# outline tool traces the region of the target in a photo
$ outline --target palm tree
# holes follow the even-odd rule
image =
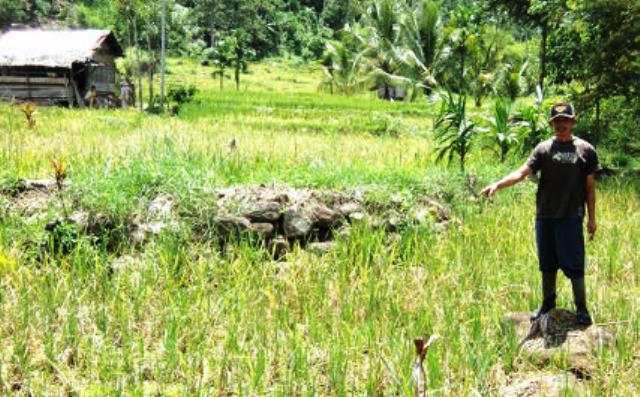
[[[429,93],[436,87],[437,83],[431,69],[427,68],[421,60],[416,55],[411,49],[404,49],[397,55],[400,62],[399,73],[403,78],[403,83],[411,89],[411,95],[410,100],[413,101],[417,98],[419,91],[421,91]]]
[[[350,49],[348,43],[337,41],[330,41],[326,44],[326,48],[321,61],[325,75],[325,80],[320,84],[320,89],[328,90],[332,95],[335,90],[344,94],[349,95],[354,93],[363,86],[362,81],[359,80],[359,71],[361,56]]]
[[[401,4],[394,0],[374,0],[365,17],[365,22],[368,26],[361,37],[363,41],[363,55],[366,59],[363,65],[372,88],[378,90],[384,99],[393,99],[395,95],[395,88],[408,84],[410,80],[399,75],[402,61],[402,52],[400,48],[400,26],[402,13]]]
[[[456,82],[457,88],[462,92],[466,90],[465,79],[468,53],[477,38],[475,31],[475,26],[473,23],[474,9],[460,5],[455,10],[451,16],[450,25],[446,30],[448,47],[445,51],[452,56],[457,58],[457,62],[459,66],[459,74],[451,79]]]
[[[248,46],[249,36],[247,32],[241,28],[233,32],[231,37],[227,39],[230,40],[230,46],[232,49],[232,54],[231,63],[234,69],[234,78],[236,85],[236,90],[240,90],[240,74],[246,72],[248,68],[247,58],[254,56],[255,52]]]
[[[436,2],[428,0],[422,0],[417,3],[413,10],[407,10],[407,16],[403,24],[404,32],[409,47],[426,67],[433,68],[439,48],[441,39],[441,31],[439,13],[439,7]]]
[[[411,80],[413,89],[411,99],[416,99],[419,88],[429,92],[435,87],[436,83],[434,72],[437,66],[436,62],[440,44],[440,25],[438,4],[429,0],[424,0],[417,2],[413,9],[407,8],[405,17],[402,24],[403,36],[410,50],[405,52],[403,62],[405,69],[404,75]]]
[[[509,43],[510,36],[504,32],[494,27],[483,27],[472,44],[469,49],[469,78],[476,108],[482,106],[482,99],[493,89],[496,77],[496,71],[502,61],[504,50]]]
[[[234,48],[235,48],[232,38],[227,37],[218,41],[209,55],[213,61],[215,70],[212,74],[214,78],[219,77],[220,90],[223,90],[223,83],[226,69],[232,66],[234,55]]]

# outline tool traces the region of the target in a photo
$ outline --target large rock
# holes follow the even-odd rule
[[[273,201],[271,202],[261,203],[257,205],[254,209],[246,214],[246,216],[251,222],[262,223],[269,223],[278,222],[282,214],[283,206],[280,202]]]
[[[135,216],[127,222],[127,228],[129,239],[134,245],[139,247],[143,245],[147,242],[147,233],[144,229],[141,216]]]
[[[9,207],[9,209],[25,216],[40,218],[45,216],[48,208],[52,205],[56,205],[57,203],[50,201],[50,196],[48,191],[40,190],[27,190],[18,195],[13,201],[13,202]]]
[[[289,210],[284,214],[283,221],[283,227],[286,238],[304,239],[310,232],[312,230],[313,222],[306,214],[299,210]]]
[[[172,211],[174,206],[174,203],[171,197],[161,194],[160,194],[151,201],[149,205],[148,211],[148,215],[150,219],[158,220],[165,219],[171,216]]]
[[[76,211],[69,216],[69,220],[77,225],[78,229],[82,230],[86,230],[89,220],[89,215],[87,212],[81,211]]]
[[[614,336],[608,329],[595,325],[585,327],[578,324],[574,313],[564,309],[554,309],[533,322],[529,320],[530,313],[509,313],[503,317],[503,327],[514,327],[515,333],[521,341],[522,352],[534,362],[542,365],[546,364],[555,357],[563,359],[572,370],[585,376],[589,376],[595,368],[595,360],[594,353],[605,347],[610,347],[614,345]]]
[[[21,181],[20,186],[22,190],[39,190],[48,191],[53,189],[57,187],[57,183],[55,179],[40,179],[38,180],[25,180]],[[66,183],[63,183],[63,187],[67,185]]]
[[[343,204],[338,207],[338,211],[344,216],[347,217],[351,217],[352,214],[357,213],[362,213],[363,209],[362,207],[359,203],[355,202],[348,202]]]
[[[310,213],[310,217],[315,225],[321,228],[333,228],[337,227],[340,223],[341,217],[339,213],[331,209],[326,206],[321,204],[317,204],[310,208],[309,213]]]
[[[264,239],[267,240],[271,239],[274,235],[275,229],[274,225],[270,223],[251,223],[251,229],[255,234]]]
[[[91,234],[96,236],[100,236],[114,229],[116,225],[114,220],[108,215],[103,213],[98,212],[91,216],[88,222],[86,227],[86,231]]]
[[[582,382],[579,381],[574,374],[570,373],[553,374],[538,372],[533,372],[521,375],[518,375],[509,381],[507,385],[502,386],[499,391],[500,397],[557,397],[569,395],[583,395],[585,387]]]
[[[401,215],[395,211],[390,211],[387,215],[386,219],[383,225],[386,231],[393,233],[398,231],[402,225],[403,220]]]
[[[251,228],[251,222],[247,219],[243,217],[225,216],[220,216],[222,217],[217,217],[214,221],[218,235],[224,240],[228,239],[232,236],[237,236],[243,232],[248,232]]]

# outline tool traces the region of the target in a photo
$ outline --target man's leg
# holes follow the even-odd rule
[[[587,309],[586,300],[586,289],[584,276],[580,278],[576,278],[571,280],[572,284],[572,288],[574,297],[574,301],[576,306],[576,316],[577,322],[581,325],[588,326],[592,324],[592,320],[590,315]]]
[[[538,252],[539,266],[542,276],[543,301],[541,306],[531,314],[531,321],[535,320],[555,307],[556,295],[556,283],[558,264],[556,249],[554,226],[555,221],[550,219],[538,219],[536,222],[536,240]]]
[[[530,319],[533,321],[537,319],[542,315],[547,313],[552,309],[556,307],[556,286],[557,272],[542,272],[542,279],[543,301],[541,306],[536,310],[532,313]]]
[[[561,269],[567,277],[571,279],[574,301],[576,308],[576,319],[579,324],[587,326],[592,324],[592,320],[587,308],[586,300],[585,273],[585,256],[584,241],[582,219],[580,218],[562,219],[558,228],[556,236],[557,250]]]

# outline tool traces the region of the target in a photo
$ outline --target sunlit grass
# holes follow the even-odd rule
[[[214,245],[191,237],[188,226],[165,232],[141,250],[125,245],[116,254],[129,254],[135,259],[113,268],[116,255],[83,239],[71,255],[34,258],[23,251],[43,233],[43,222],[60,214],[52,207],[46,219],[28,220],[0,213],[0,392],[40,395],[74,392],[88,396],[119,395],[411,395],[412,338],[435,333],[441,336],[431,349],[426,364],[429,389],[441,395],[495,394],[507,375],[536,368],[517,354],[517,342],[500,331],[499,321],[504,312],[532,310],[541,299],[533,235],[534,185],[528,182],[498,194],[490,203],[473,197],[466,177],[434,161],[429,129],[438,105],[424,100],[411,104],[379,102],[364,94],[352,99],[315,93],[314,72],[266,62],[251,68],[246,90],[217,92],[217,83],[192,60],[172,65],[171,81],[197,82],[202,93],[178,117],[146,116],[132,110],[108,111],[40,109],[35,130],[28,130],[18,109],[0,105],[0,159],[6,179],[51,177],[49,158],[65,157],[69,164],[70,198],[75,205],[127,218],[160,192],[173,196],[188,223],[212,205],[213,188],[237,184],[277,183],[344,190],[364,188],[377,197],[429,194],[452,207],[460,223],[437,235],[429,225],[405,229],[396,241],[381,232],[357,226],[330,254],[318,256],[297,249],[286,263],[275,262],[262,250],[243,241],[221,254]],[[637,181],[607,180],[599,184],[599,233],[588,245],[588,297],[596,322],[615,323],[617,347],[598,353],[597,369],[587,386],[595,395],[635,395],[640,377],[639,352],[640,199]],[[476,151],[466,168],[477,179],[475,190],[524,161],[519,157],[499,165],[489,152]],[[379,133],[380,116],[401,121],[399,137]],[[572,309],[570,284],[561,278],[559,304]],[[230,151],[230,140],[236,139],[238,149]]]

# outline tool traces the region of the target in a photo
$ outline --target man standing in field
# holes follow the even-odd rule
[[[596,152],[592,144],[572,135],[572,130],[577,122],[573,107],[567,103],[558,103],[552,106],[550,124],[555,133],[554,137],[537,145],[526,162],[521,168],[482,190],[481,194],[487,197],[493,196],[496,191],[516,184],[531,174],[540,171],[540,178],[536,198],[536,239],[538,251],[539,268],[542,273],[543,304],[531,316],[532,321],[554,308],[556,304],[556,276],[559,268],[571,280],[578,324],[587,326],[593,323],[587,308],[584,276],[585,270],[585,260],[583,230],[583,221],[586,203],[588,216],[587,229],[592,237],[596,231],[595,190],[595,173],[599,166]]]

